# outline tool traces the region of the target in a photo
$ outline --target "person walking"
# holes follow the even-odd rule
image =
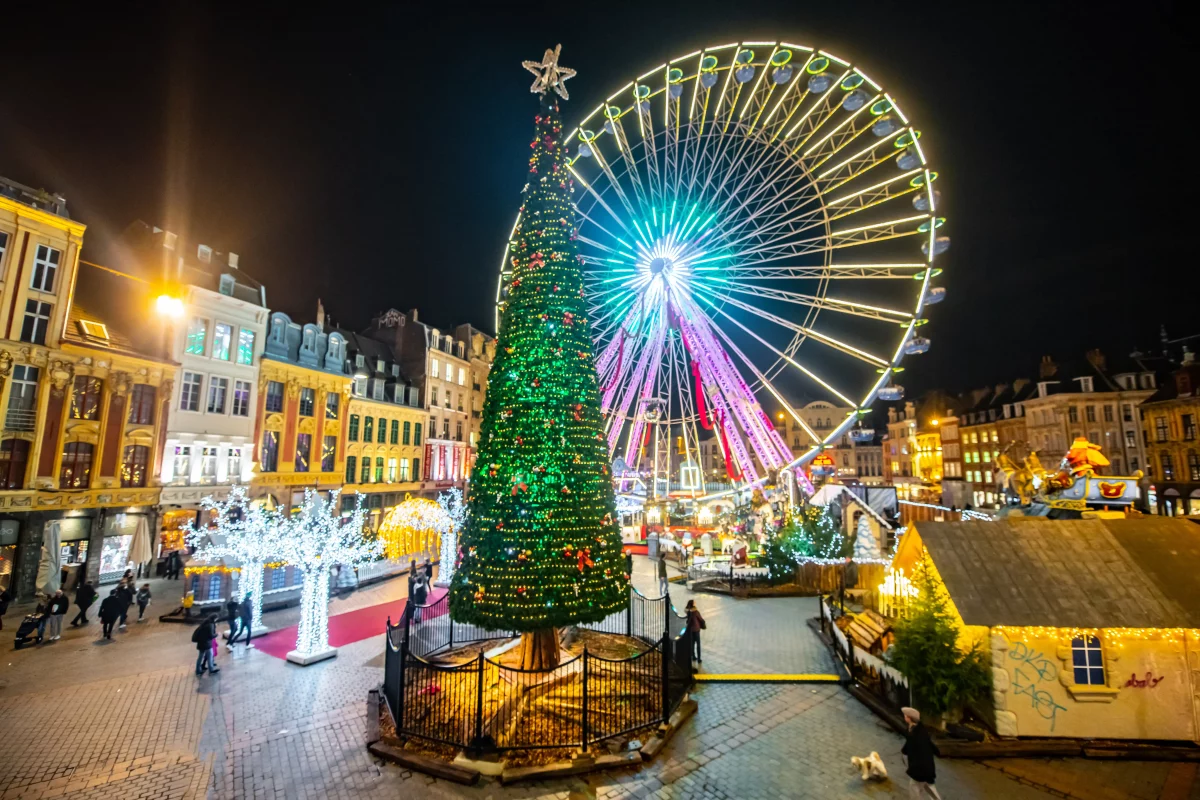
[[[136,599],[139,611],[138,618],[139,623],[144,621],[144,615],[146,608],[152,601],[152,596],[149,583],[144,583],[140,590],[137,592]]]
[[[227,650],[232,651],[233,641],[240,632],[240,624],[239,603],[231,596],[225,604],[225,614],[224,618],[228,623],[229,629],[225,637]]]
[[[49,602],[49,637],[52,641],[61,639],[61,635],[63,619],[69,608],[70,603],[64,592],[59,588],[51,598]]]
[[[76,588],[75,599],[75,605],[80,609],[70,625],[74,627],[88,624],[87,611],[97,598],[97,593],[91,582],[85,580],[81,585]]]
[[[700,631],[706,628],[706,622],[695,605],[694,600],[688,600],[686,607],[686,630],[691,641],[692,658],[698,663],[702,663],[700,637]]]
[[[173,550],[167,555],[166,570],[166,578],[170,580],[175,580],[179,578],[181,563],[181,559],[177,550]]]
[[[51,596],[38,593],[38,600],[35,610],[35,614],[40,616],[37,631],[37,641],[39,644],[45,639],[45,633],[50,621],[50,613],[52,600]]]
[[[424,571],[425,579],[427,586],[432,586],[433,578],[434,567],[432,557],[426,563]]]
[[[415,559],[410,559],[410,565],[408,574],[407,593],[408,598],[412,598],[415,588],[417,577],[417,568]]]
[[[195,673],[199,678],[206,670],[213,674],[219,673],[219,669],[215,668],[213,660],[213,647],[218,635],[217,630],[217,615],[209,613],[193,632],[192,639],[197,648],[198,654]]]
[[[237,633],[233,635],[228,644],[228,649],[232,651],[232,646],[243,633],[245,634],[245,642],[248,648],[255,647],[251,644],[252,632],[252,622],[253,616],[252,595],[248,593],[237,606],[237,610],[239,625]]]
[[[111,640],[113,627],[121,615],[121,601],[117,598],[117,589],[111,589],[109,595],[101,603],[99,610],[99,617],[102,624],[102,634],[103,638]]]
[[[909,796],[912,800],[919,800],[926,797],[940,800],[940,795],[934,785],[936,777],[935,762],[934,758],[940,754],[927,729],[920,721],[920,712],[914,708],[904,706],[901,710],[908,727],[905,744],[900,752],[905,758],[907,767],[906,772],[910,779]]]
[[[424,573],[419,573],[415,582],[413,592],[410,598],[414,611],[413,621],[417,622],[421,622],[422,606],[427,602],[428,596],[428,585]]]
[[[659,596],[663,597],[667,596],[669,583],[665,552],[660,552],[660,556],[657,563],[657,569]]]
[[[3,631],[3,617],[6,612],[8,607],[11,602],[11,595],[6,589],[1,591],[0,592],[0,631]]]
[[[127,617],[129,608],[133,603],[135,593],[132,583],[133,583],[132,572],[127,570],[125,575],[119,583],[116,590],[116,595],[120,603],[119,626],[122,630],[126,628]]]

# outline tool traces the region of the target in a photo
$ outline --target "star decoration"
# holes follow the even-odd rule
[[[552,90],[564,99],[570,99],[564,84],[566,80],[577,75],[575,70],[559,66],[558,61],[561,49],[561,44],[557,44],[554,50],[546,49],[542,62],[528,61],[522,61],[524,68],[537,76],[531,87],[531,93],[543,94]]]

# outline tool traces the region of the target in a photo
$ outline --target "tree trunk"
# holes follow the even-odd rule
[[[523,634],[520,643],[520,668],[526,670],[549,670],[559,666],[559,642],[557,628],[547,628]]]
[[[329,570],[323,567],[311,567],[303,572],[301,603],[301,615],[298,627],[296,650],[305,655],[322,652],[328,649],[328,610]]]
[[[252,611],[251,629],[256,629],[262,627],[262,612],[265,565],[261,562],[255,562],[243,566],[242,575],[245,583],[242,585],[243,597],[248,593],[251,595]]]

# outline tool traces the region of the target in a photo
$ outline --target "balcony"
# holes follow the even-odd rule
[[[32,409],[19,409],[9,408],[7,412],[5,420],[5,431],[33,432],[36,428],[36,410]]]

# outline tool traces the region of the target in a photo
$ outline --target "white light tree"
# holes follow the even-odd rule
[[[883,557],[879,540],[873,530],[866,514],[863,514],[859,517],[853,551],[854,560],[862,563],[879,562]]]
[[[457,558],[458,544],[458,537],[465,524],[467,513],[467,507],[463,500],[462,491],[457,488],[452,488],[438,495],[438,502],[447,515],[449,522],[441,532],[440,560],[437,586],[448,586],[453,575]]]
[[[186,536],[188,544],[194,548],[193,558],[201,561],[236,560],[240,567],[239,591],[243,599],[248,593],[251,597],[252,615],[251,636],[260,636],[268,631],[262,620],[263,587],[265,565],[281,557],[284,518],[280,514],[249,503],[244,487],[234,485],[225,500],[218,500],[211,496],[205,498],[200,502],[202,507],[216,524],[215,528],[191,528]]]
[[[354,511],[347,519],[341,519],[337,513],[340,491],[331,491],[328,500],[306,488],[303,507],[300,512],[286,520],[283,529],[281,553],[283,560],[299,569],[302,575],[301,613],[295,650],[288,653],[287,660],[303,666],[336,656],[337,650],[328,643],[328,606],[331,568],[339,564],[352,568],[377,558],[383,550],[382,541],[368,541],[363,536],[365,513],[362,495],[358,495]]]

